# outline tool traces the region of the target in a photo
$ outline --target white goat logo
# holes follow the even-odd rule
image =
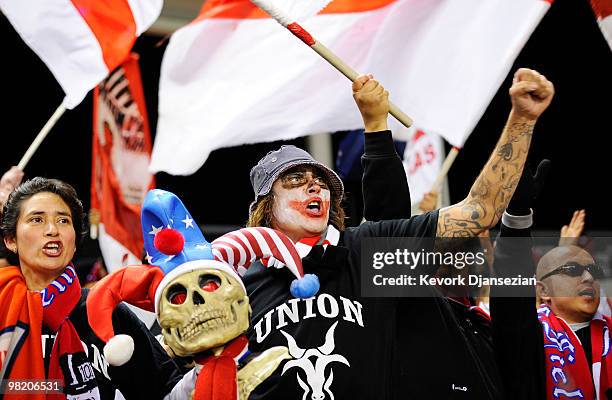
[[[334,400],[334,395],[329,389],[333,381],[333,371],[330,367],[330,373],[327,379],[325,377],[325,369],[327,365],[333,362],[340,362],[350,367],[350,365],[346,358],[337,354],[331,354],[334,350],[335,346],[334,337],[334,331],[338,323],[337,320],[329,329],[325,337],[325,344],[315,349],[303,349],[299,348],[294,338],[282,330],[279,331],[286,337],[290,355],[295,359],[287,362],[284,367],[281,375],[291,368],[296,367],[301,368],[306,374],[307,385],[301,378],[297,372],[297,379],[299,384],[304,391],[302,400],[306,400],[309,393],[312,389],[311,400],[322,400],[326,398],[326,393],[329,394],[329,399]],[[315,357],[314,363],[308,358]]]

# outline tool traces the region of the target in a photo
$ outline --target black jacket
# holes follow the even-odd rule
[[[134,340],[135,348],[131,359],[124,365],[117,367],[111,366],[107,363],[103,354],[104,342],[94,334],[88,322],[87,317],[86,299],[89,289],[82,289],[81,299],[69,317],[86,349],[88,359],[92,364],[98,385],[101,399],[115,400],[115,391],[119,390],[126,399],[162,399],[171,390],[181,377],[177,367],[146,327],[125,305],[121,304],[114,310],[112,318],[115,334],[129,334]],[[54,337],[51,332],[43,328],[42,342],[46,368],[48,368]]]
[[[368,221],[373,221],[410,218],[411,214],[411,204],[409,188],[403,164],[396,151],[390,131],[365,134],[364,154],[361,160],[364,171],[362,179],[362,189],[364,205],[364,218]]]
[[[365,237],[435,237],[437,225],[437,211],[409,219],[369,223],[345,230],[337,247],[329,246],[325,252],[317,245],[303,261],[305,272],[318,274],[322,286],[315,299],[301,300],[291,298],[288,288],[293,276],[284,270],[265,270],[259,265],[252,265],[244,279],[253,309],[253,325],[249,333],[252,351],[260,351],[275,345],[290,346],[295,343],[294,360],[289,361],[252,393],[250,399],[295,399],[310,398],[314,394],[333,395],[338,399],[501,399],[501,383],[492,346],[490,321],[464,306],[431,292],[429,298],[363,298],[360,291],[361,239]],[[404,170],[392,144],[390,133],[366,135],[366,152],[363,158],[364,213],[367,220],[387,219],[410,216],[410,200]]]
[[[252,317],[253,325],[249,332],[251,350],[258,352],[273,346],[288,346],[293,358],[251,393],[250,399],[300,399],[318,395],[340,399],[392,399],[407,382],[398,382],[400,364],[414,362],[412,351],[414,346],[399,347],[398,342],[412,340],[398,335],[399,318],[420,326],[420,316],[400,309],[402,299],[361,297],[361,239],[365,237],[434,236],[437,223],[437,213],[433,212],[406,220],[383,221],[375,223],[367,222],[356,228],[349,228],[343,232],[338,246],[328,246],[324,252],[322,246],[315,246],[303,260],[304,273],[316,273],[322,286],[314,299],[293,299],[288,289],[293,277],[286,269],[265,269],[259,264],[252,265],[244,278],[253,311]]]

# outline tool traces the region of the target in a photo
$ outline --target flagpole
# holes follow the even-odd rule
[[[297,19],[313,15],[318,12],[328,4],[331,0],[309,0],[309,2],[303,1],[297,9],[301,11],[300,15],[288,15],[282,7],[292,8],[286,1],[284,5],[280,4],[274,4],[274,0],[252,0],[250,1],[266,12],[280,24],[290,31],[291,33],[312,49],[354,83],[359,74],[349,66],[333,52],[317,40],[297,22]],[[409,128],[413,123],[411,118],[390,101],[389,104],[390,108],[389,113],[405,126]]]
[[[313,38],[316,42],[310,46],[314,51],[327,61],[347,78],[353,82],[356,80],[359,74],[348,65],[334,53],[317,40]],[[413,123],[412,119],[395,105],[395,104],[389,101],[389,113],[393,116],[408,129]]]
[[[443,163],[440,171],[436,178],[432,187],[432,191],[438,192],[443,180],[447,175],[457,156],[459,152],[460,148],[455,146],[449,151],[449,152]]]
[[[66,110],[65,106],[61,104],[43,127],[36,137],[30,145],[26,152],[21,159],[17,167],[23,171],[33,155],[47,135],[56,123]]]

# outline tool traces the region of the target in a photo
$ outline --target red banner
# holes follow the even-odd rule
[[[94,129],[92,165],[91,203],[93,222],[99,222],[100,231],[99,240],[107,268],[111,271],[141,258],[143,250],[143,242],[140,219],[141,204],[148,190],[155,187],[154,176],[148,172],[152,145],[137,55],[133,54],[94,90]]]

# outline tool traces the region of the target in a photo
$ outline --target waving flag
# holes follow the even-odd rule
[[[88,92],[124,61],[129,54],[136,38],[156,20],[161,11],[163,0],[0,0],[0,8],[22,38],[42,60],[50,70],[66,94],[64,105],[70,110],[80,103]]]
[[[235,145],[292,138],[309,134],[357,129],[362,128],[362,122],[353,100],[349,82],[311,50],[246,0],[211,0],[206,2],[198,18],[172,36],[163,60],[160,80],[158,129],[153,151],[151,169],[179,175],[192,174],[203,164],[212,150]],[[301,21],[306,29],[358,71],[373,74],[390,91],[392,100],[426,131],[438,132],[453,145],[461,146],[476,124],[507,74],[515,58],[551,4],[547,0],[334,0],[321,14]]]
[[[603,34],[612,50],[612,0],[590,0],[591,5],[595,14],[599,25],[601,29]]]
[[[140,219],[141,205],[149,189],[154,188],[154,178],[148,171],[151,149],[151,142],[142,86],[137,57],[133,55],[96,88],[94,94],[94,131],[92,165],[91,208],[94,215],[98,216],[99,243],[109,273],[127,264],[139,264],[144,247]]]

